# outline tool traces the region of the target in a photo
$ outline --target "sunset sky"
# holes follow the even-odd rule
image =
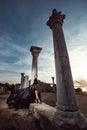
[[[19,83],[20,83],[20,79],[21,77],[20,73],[23,72],[31,78],[31,77],[32,56],[29,50],[31,46],[36,46],[41,47],[43,48],[39,56],[38,63],[38,76],[40,80],[47,82],[52,82],[50,77],[54,76],[55,78],[55,67],[54,58],[53,41],[52,32],[48,26],[47,27],[46,23],[52,13],[52,11],[55,7],[58,11],[62,11],[62,13],[66,15],[66,18],[63,25],[63,29],[67,46],[68,52],[70,59],[71,68],[74,81],[76,79],[87,79],[87,0],[0,0],[0,82]]]

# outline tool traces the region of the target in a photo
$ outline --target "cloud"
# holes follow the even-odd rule
[[[68,49],[70,59],[71,67],[74,80],[75,79],[81,78],[83,79],[87,79],[87,67],[86,69],[87,64],[86,60],[87,50],[87,37],[86,35],[87,31],[85,27],[87,26],[87,24],[84,20],[84,22],[77,25],[78,26],[71,27],[71,28],[67,34],[67,37],[66,41]]]
[[[6,38],[0,37],[0,42],[1,40],[0,46],[2,49],[0,51],[0,80],[1,82],[5,82],[9,81],[8,82],[10,81],[11,83],[14,82],[18,82],[17,78],[18,80],[20,76],[21,71],[22,72],[24,72],[29,75],[29,71],[30,73],[29,68],[31,67],[29,61],[30,58],[29,57],[30,53],[29,55],[29,51],[27,47],[23,48],[23,47],[13,43],[11,43],[12,39],[9,37],[4,37]]]
[[[72,1],[68,1],[61,0],[61,2],[57,0],[53,1],[53,0],[42,1],[38,0],[34,1],[28,0],[17,0],[13,1],[9,0],[9,2],[5,0],[1,1],[0,2],[0,54],[0,81],[20,82],[20,74],[21,72],[25,72],[27,74],[31,77],[32,56],[30,52],[29,51],[29,47],[30,49],[31,45],[38,46],[43,48],[39,56],[38,63],[39,74],[39,78],[47,82],[51,82],[51,76],[55,76],[55,66],[54,55],[53,42],[52,31],[47,27],[46,23],[50,16],[54,7],[59,10],[60,8],[64,14],[65,13],[67,16],[65,20],[64,27],[63,27],[68,50],[69,53],[72,70],[73,76],[75,78],[82,75],[82,77],[86,77],[86,66],[87,64],[85,60],[86,59],[87,45],[86,40],[87,42],[87,35],[86,37],[87,32],[86,30],[87,22],[86,24],[87,19],[84,14],[86,14],[87,10],[86,4],[87,2],[85,0],[81,1],[82,0]]]
[[[87,50],[87,46],[85,49],[85,45],[84,47],[78,47],[75,49],[73,49],[75,50],[71,52],[70,58],[72,70],[73,75],[74,79],[78,78],[76,79],[80,78],[85,79],[83,78],[87,79],[87,64],[86,60]]]

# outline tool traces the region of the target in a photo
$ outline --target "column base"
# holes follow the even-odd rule
[[[85,117],[79,110],[74,112],[71,112],[58,110],[55,114],[53,120],[54,123],[55,121],[56,125],[63,126],[64,124],[69,125],[73,125],[71,126],[75,125],[81,129],[82,129],[86,128],[87,130],[87,119]]]

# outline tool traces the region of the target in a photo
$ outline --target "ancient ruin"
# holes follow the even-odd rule
[[[52,78],[52,84],[54,87],[54,77],[50,77]]]
[[[29,87],[29,76],[27,75],[24,74],[26,73],[21,73],[21,84],[20,89],[23,89]]]
[[[24,84],[24,77],[25,73],[21,73],[21,84],[20,88],[23,88]]]
[[[32,67],[31,80],[31,86],[33,84],[35,76],[38,76],[38,57],[42,49],[42,48],[34,46],[31,46],[30,51],[32,55]]]
[[[87,127],[87,120],[80,112],[76,102],[74,88],[72,76],[71,71],[70,65],[69,58],[67,50],[66,44],[62,27],[64,19],[65,19],[65,15],[64,15],[59,11],[58,13],[55,8],[52,13],[52,14],[47,22],[47,25],[51,28],[53,35],[54,52],[55,58],[56,77],[57,93],[57,111],[55,115],[54,120],[60,126],[64,124],[75,125],[81,128],[83,128]]]
[[[25,75],[24,84],[24,88],[30,87],[29,86],[29,76],[27,75]]]

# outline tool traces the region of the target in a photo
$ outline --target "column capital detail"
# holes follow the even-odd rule
[[[62,25],[65,18],[65,15],[60,12],[62,11],[57,12],[57,10],[55,9],[53,9],[52,14],[49,18],[48,22],[47,20],[47,25],[52,29],[53,26],[57,23],[61,24]]]
[[[21,73],[21,75],[25,75],[25,73]]]
[[[34,46],[31,46],[30,51],[33,57],[34,56],[38,56],[42,49],[42,48]]]

